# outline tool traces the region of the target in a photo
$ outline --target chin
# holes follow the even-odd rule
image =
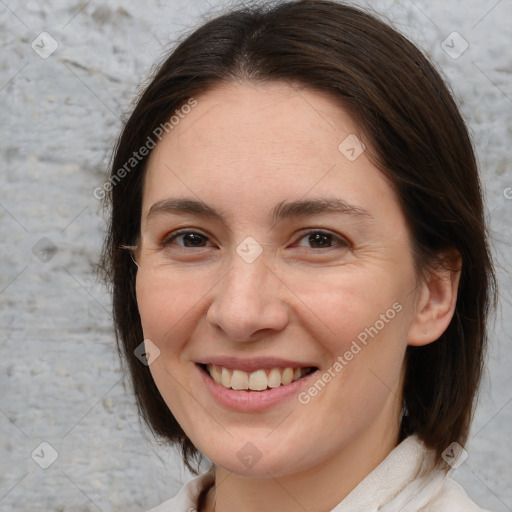
[[[236,475],[253,478],[283,477],[297,472],[306,470],[320,461],[305,460],[297,451],[298,444],[296,440],[292,446],[287,446],[287,442],[282,442],[277,438],[272,442],[268,439],[263,438],[259,440],[253,436],[253,441],[242,440],[236,443],[232,438],[227,450],[208,450],[205,454],[216,466]],[[303,446],[303,452],[311,454],[308,448]]]

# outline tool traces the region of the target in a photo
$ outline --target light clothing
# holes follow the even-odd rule
[[[477,505],[470,499],[462,487],[441,470],[426,472],[424,470],[432,454],[414,434],[402,441],[395,449],[391,451],[384,461],[362,480],[352,492],[330,512],[488,512]],[[206,472],[186,483],[175,497],[148,511],[149,512],[196,512],[197,499],[201,491],[211,485],[214,480],[213,472]]]

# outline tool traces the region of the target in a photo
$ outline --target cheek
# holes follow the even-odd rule
[[[178,420],[186,415],[188,410],[187,401],[189,394],[179,392],[187,387],[187,378],[180,360],[184,353],[187,341],[198,320],[196,311],[200,309],[200,300],[206,292],[207,288],[203,290],[196,286],[190,286],[189,280],[178,274],[174,277],[169,274],[164,277],[159,273],[139,269],[136,282],[136,292],[138,306],[144,337],[151,340],[160,350],[158,357],[153,361],[149,368],[156,385],[170,410],[176,415]]]
[[[396,336],[402,329],[407,316],[401,313],[405,310],[405,304],[410,286],[408,276],[398,277],[388,269],[363,267],[357,268],[339,268],[325,269],[313,276],[290,275],[282,278],[290,283],[289,287],[300,300],[296,306],[301,311],[299,321],[310,319],[308,330],[333,354],[340,354],[349,348],[352,341],[359,337],[362,341],[369,336],[368,331],[375,332],[375,327],[381,334],[393,332]]]
[[[332,375],[333,386],[338,390],[335,394],[326,393],[322,400],[328,400],[324,410],[339,411],[332,413],[342,422],[353,413],[372,415],[392,393],[398,394],[404,354],[407,346],[407,334],[410,321],[410,288],[413,282],[410,275],[404,271],[401,278],[392,272],[383,272],[377,268],[374,272],[362,268],[358,271],[344,272],[338,269],[320,279],[315,280],[316,286],[297,288],[297,293],[308,307],[302,309],[312,321],[303,325],[314,337],[316,342],[324,351],[324,370]]]
[[[201,287],[195,279],[192,286],[190,281],[176,273],[176,278],[171,275],[163,276],[150,270],[146,271],[139,269],[136,282],[136,290],[137,300],[144,336],[150,339],[159,346],[160,350],[173,350],[179,347],[179,343],[194,317],[194,311],[200,307],[200,301],[208,289],[204,280]]]

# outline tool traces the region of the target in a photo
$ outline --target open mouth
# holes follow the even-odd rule
[[[228,389],[243,391],[263,391],[288,385],[318,370],[318,367],[276,368],[259,369],[252,372],[247,372],[235,369],[231,369],[221,366],[210,364],[198,364],[198,366],[218,384]]]

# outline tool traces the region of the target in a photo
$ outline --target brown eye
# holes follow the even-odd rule
[[[201,248],[206,246],[202,245],[205,241],[208,241],[208,237],[198,232],[187,230],[189,231],[181,231],[174,233],[168,237],[162,242],[162,246],[166,247],[172,244],[176,239],[182,239],[184,245],[178,244],[174,244],[180,247],[197,247]]]
[[[302,236],[299,240],[305,239],[307,236],[307,243],[313,245],[312,249],[332,248],[336,244],[342,248],[347,248],[351,246],[345,239],[330,232],[318,230],[312,230],[302,235]]]

